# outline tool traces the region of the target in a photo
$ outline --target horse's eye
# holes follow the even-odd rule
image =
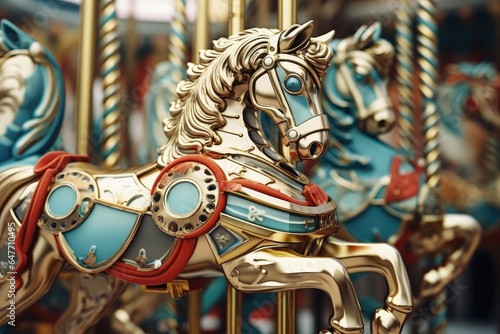
[[[302,81],[298,78],[295,76],[289,76],[285,81],[285,87],[288,91],[292,93],[296,93],[300,91],[302,88]]]
[[[363,82],[365,79],[365,75],[364,75],[360,73],[355,73],[354,78],[355,76],[356,81],[361,82]]]

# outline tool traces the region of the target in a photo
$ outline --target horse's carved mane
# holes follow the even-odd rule
[[[22,102],[22,95],[18,92],[22,88],[24,79],[21,70],[18,66],[12,66],[5,70],[0,72],[0,115],[7,118],[7,122],[0,127],[0,141],[7,139],[4,137],[7,125],[13,121],[14,117]],[[4,84],[8,82],[10,84]]]
[[[178,100],[171,102],[170,111],[171,117],[164,119],[164,130],[169,141],[159,149],[158,163],[163,166],[175,159],[187,154],[196,154],[201,152],[204,146],[210,146],[222,142],[216,131],[227,123],[221,114],[226,108],[225,98],[230,97],[235,84],[246,82],[251,74],[260,66],[262,59],[266,56],[269,39],[281,31],[276,29],[258,28],[252,28],[237,34],[214,41],[213,50],[200,50],[200,64],[189,63],[187,72],[188,80],[180,82],[177,87]],[[295,52],[297,56],[306,60],[314,67],[320,77],[327,69],[332,53],[331,49],[321,41],[311,38],[307,46]]]

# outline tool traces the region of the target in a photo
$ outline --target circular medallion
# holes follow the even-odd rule
[[[225,204],[225,195],[220,189],[220,182],[226,178],[220,167],[211,160],[201,156],[186,156],[169,164],[160,174],[153,190],[151,200],[151,209],[153,218],[159,228],[169,235],[182,238],[189,237],[196,237],[209,231],[218,220],[220,212]],[[199,161],[186,161],[189,159],[194,159]]]
[[[43,228],[55,233],[68,231],[76,227],[83,221],[90,211],[93,206],[97,186],[93,178],[85,172],[68,170],[57,174],[50,188],[38,225]]]

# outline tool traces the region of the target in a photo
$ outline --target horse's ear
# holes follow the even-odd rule
[[[295,24],[289,28],[283,31],[279,39],[279,44],[280,52],[287,53],[292,53],[297,50],[303,48],[308,42],[312,35],[314,25],[312,20],[301,25]]]
[[[380,22],[375,22],[369,26],[365,25],[361,26],[354,35],[353,39],[355,40],[357,45],[361,48],[367,47],[369,45],[379,40],[381,35],[381,26]]]
[[[6,47],[11,50],[18,49],[28,49],[33,41],[34,40],[24,33],[24,32],[11,22],[4,19],[0,21],[0,33],[1,43]]]
[[[320,36],[316,37],[314,37],[314,39],[323,43],[328,44],[332,41],[335,35],[335,31],[333,30],[329,32]]]

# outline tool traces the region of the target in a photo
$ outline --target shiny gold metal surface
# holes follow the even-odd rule
[[[193,52],[193,63],[199,63],[200,59],[200,55],[199,52],[208,48],[209,46],[209,33],[208,4],[208,0],[197,0],[197,17],[195,27],[194,41]]]
[[[76,101],[77,119],[77,128],[76,153],[81,154],[89,154],[90,134],[92,120],[93,104],[93,86],[96,62],[96,54],[97,28],[99,15],[98,10],[99,1],[83,1],[80,11],[81,22],[80,31],[79,58],[79,63],[77,75]]]
[[[400,254],[393,246],[383,243],[367,243],[351,242],[338,239],[334,237],[328,238],[319,254],[321,256],[328,256],[338,259],[344,266],[350,274],[365,272],[374,272],[382,275],[387,283],[388,293],[385,299],[384,306],[378,309],[374,315],[374,320],[371,324],[371,329],[372,333],[386,333],[385,329],[389,328],[388,333],[400,333],[407,317],[413,308],[413,304],[412,293],[410,283],[403,260]]]
[[[188,292],[188,334],[200,334],[201,332],[201,290],[193,290]]]
[[[245,0],[231,0],[229,8],[229,20],[228,35],[234,34],[244,30],[245,26]]]
[[[242,293],[235,289],[229,284],[227,284],[227,296],[226,309],[227,307],[226,316],[226,329],[227,333],[242,334],[242,305],[243,297]]]
[[[278,29],[282,30],[287,28],[292,25],[297,23],[297,9],[296,0],[278,0]]]

